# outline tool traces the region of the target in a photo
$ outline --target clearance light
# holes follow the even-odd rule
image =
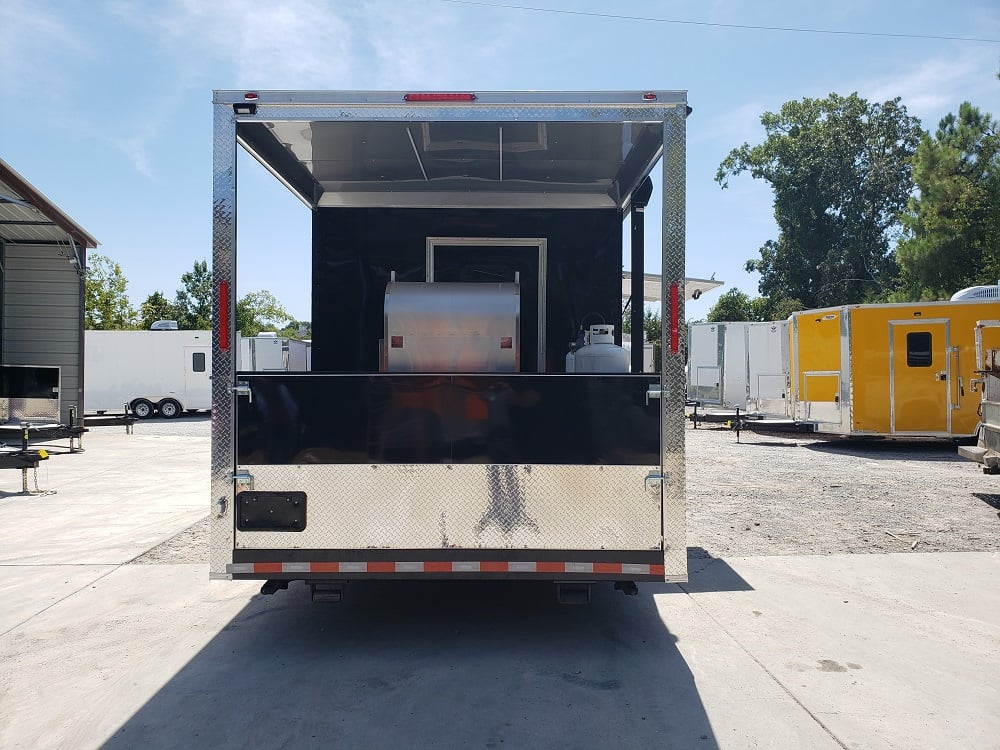
[[[643,95],[643,99],[647,101],[653,101],[657,100],[657,95],[652,92],[648,92]]]
[[[408,93],[404,95],[404,101],[411,102],[458,102],[462,101],[467,102],[475,101],[477,97],[472,93],[443,92],[435,93]]]
[[[244,101],[255,101],[259,99],[259,94],[256,92],[247,92],[244,96]]]
[[[500,349],[512,349],[512,337],[501,337],[500,342]]]
[[[391,348],[395,349],[399,348],[403,348],[403,336],[391,336],[390,343]]]

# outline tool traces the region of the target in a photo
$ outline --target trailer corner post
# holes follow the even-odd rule
[[[236,120],[233,107],[216,93],[214,103],[213,170],[213,213],[212,218],[213,248],[212,269],[213,283],[212,394],[213,407],[212,422],[210,529],[210,578],[231,578],[226,566],[232,562],[234,531],[232,500],[235,453],[233,426],[234,396],[230,389],[235,377],[234,351],[228,339],[231,333],[227,322],[232,321],[236,256]]]
[[[661,236],[662,256],[662,277],[661,299],[672,304],[662,310],[661,343],[661,390],[664,395],[660,400],[661,418],[661,463],[663,475],[667,478],[662,487],[663,542],[665,580],[686,581],[687,551],[684,521],[685,517],[686,491],[684,453],[685,407],[686,383],[683,352],[671,331],[678,331],[684,316],[684,294],[676,294],[676,306],[672,292],[685,282],[685,235],[686,125],[687,107],[683,106],[670,110],[663,123],[662,214]]]

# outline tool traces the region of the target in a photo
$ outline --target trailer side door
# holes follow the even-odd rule
[[[949,354],[949,326],[946,320],[916,320],[912,321],[894,321],[889,323],[890,359],[890,425],[892,434],[946,435],[950,432],[949,383],[952,376]]]

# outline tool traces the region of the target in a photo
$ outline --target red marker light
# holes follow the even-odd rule
[[[468,102],[475,101],[477,97],[472,93],[443,92],[435,93],[408,93],[404,95],[404,101],[411,102],[456,102],[461,101]]]
[[[669,298],[671,318],[669,332],[670,336],[669,341],[670,352],[676,355],[679,351],[679,284],[676,282],[671,282],[669,289]]]
[[[246,92],[243,98],[247,101],[254,101],[258,100],[259,96],[258,92]]]
[[[403,336],[391,336],[391,348],[403,348]]]
[[[657,95],[652,92],[648,92],[644,94],[642,98],[647,101],[653,101],[657,99]]]
[[[218,317],[219,323],[218,330],[220,351],[225,352],[229,352],[229,316],[230,312],[229,305],[229,284],[226,280],[219,283],[219,304]]]
[[[500,342],[500,349],[512,349],[512,337],[501,337]]]

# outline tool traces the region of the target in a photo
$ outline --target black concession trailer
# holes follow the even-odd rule
[[[347,581],[366,578],[514,578],[554,581],[564,599],[587,595],[591,584],[605,579],[630,592],[640,580],[685,581],[684,484],[684,360],[679,333],[684,301],[684,209],[686,92],[215,92],[213,242],[214,283],[211,576],[263,580],[265,593],[304,579],[316,600],[338,600]],[[312,216],[312,360],[309,372],[277,373],[240,372],[235,344],[237,147],[243,147],[300,199]],[[640,211],[650,199],[662,201],[662,358],[658,373],[647,373],[621,350],[623,221],[641,222]],[[662,160],[662,181],[651,186],[649,175]]]

